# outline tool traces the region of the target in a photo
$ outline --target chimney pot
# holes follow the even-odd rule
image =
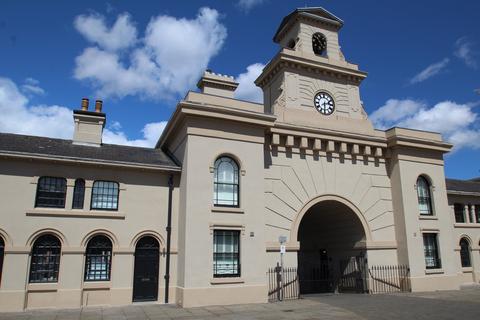
[[[102,100],[96,100],[95,105],[95,112],[99,112],[98,113],[102,112],[102,104],[103,104]]]
[[[88,111],[89,103],[89,99],[87,98],[82,98],[81,105],[81,110],[84,111]]]

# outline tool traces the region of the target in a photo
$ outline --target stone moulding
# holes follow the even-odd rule
[[[377,145],[371,145],[360,143],[342,142],[341,140],[325,139],[314,138],[302,136],[276,133],[272,133],[270,139],[270,145],[274,147],[297,148],[301,150],[325,151],[327,153],[349,154],[377,158],[387,158],[391,153],[384,151],[387,149]]]

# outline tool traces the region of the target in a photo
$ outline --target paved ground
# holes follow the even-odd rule
[[[248,305],[220,306],[184,309],[172,306],[153,304],[140,304],[122,307],[96,308],[90,308],[67,310],[42,310],[19,313],[0,313],[0,319],[59,320],[91,320],[102,319],[122,320],[126,319],[137,320],[172,319],[200,319],[237,320],[261,319],[265,320],[292,319],[298,320],[307,319],[385,319],[390,320],[403,319],[407,320],[428,319],[440,320],[445,319],[460,319],[465,320],[480,319],[480,289],[465,289],[467,290],[427,293],[419,293],[388,295],[363,295],[359,294],[325,295],[307,296],[300,300],[277,303]]]

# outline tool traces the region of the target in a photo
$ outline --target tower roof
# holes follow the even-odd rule
[[[288,15],[284,17],[273,38],[273,42],[279,42],[282,36],[284,30],[288,28],[295,19],[296,18],[301,17],[315,20],[319,22],[327,24],[339,29],[343,26],[343,20],[342,20],[325,9],[321,7],[309,7],[305,8],[298,8]]]

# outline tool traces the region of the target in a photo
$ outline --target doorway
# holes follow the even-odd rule
[[[144,236],[137,243],[135,251],[134,277],[133,290],[133,302],[146,301],[156,301],[158,298],[158,291],[159,259],[160,253],[159,242],[154,238],[150,236]]]

